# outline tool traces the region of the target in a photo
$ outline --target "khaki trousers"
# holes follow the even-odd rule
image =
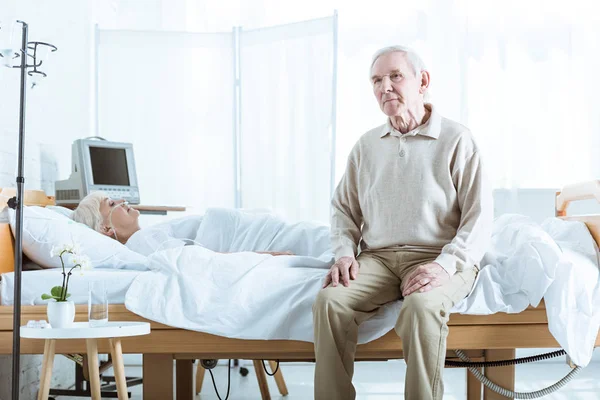
[[[329,286],[319,292],[313,307],[316,364],[315,369],[315,400],[351,400],[357,396],[352,383],[359,325],[374,315],[382,305],[401,298],[401,286],[405,277],[418,266],[435,260],[437,254],[409,251],[396,251],[382,250],[362,252],[357,259],[360,268],[357,279],[350,282],[348,288],[340,284],[336,287]],[[405,297],[395,329],[402,341],[403,352],[407,367],[405,382],[405,398],[411,400],[442,399],[444,390],[442,378],[446,351],[447,325],[451,308],[470,293],[478,270],[474,267],[457,273],[444,285],[424,293],[414,293]]]

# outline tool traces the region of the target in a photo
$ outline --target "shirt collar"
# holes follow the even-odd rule
[[[427,102],[424,106],[432,111],[427,122],[404,134],[403,134],[394,128],[391,123],[390,118],[388,118],[382,130],[380,137],[382,138],[389,134],[396,136],[413,136],[417,135],[426,136],[435,139],[439,138],[441,127],[441,116],[437,112],[434,106]]]

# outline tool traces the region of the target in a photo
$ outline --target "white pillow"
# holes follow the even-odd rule
[[[23,212],[23,252],[33,261],[45,268],[54,268],[61,267],[60,257],[51,257],[51,251],[54,246],[61,246],[65,244],[78,243],[83,254],[89,256],[94,268],[117,268],[141,270],[148,270],[146,257],[132,251],[117,241],[95,231],[83,224],[78,223],[65,216],[47,208],[35,206],[26,206]],[[10,224],[14,235],[16,219],[16,211],[11,209],[9,213]]]
[[[65,207],[59,206],[46,206],[45,208],[56,212],[69,218],[72,218],[74,211]]]

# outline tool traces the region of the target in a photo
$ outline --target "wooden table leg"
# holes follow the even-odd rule
[[[101,400],[100,387],[98,351],[97,343],[97,339],[86,339],[86,343],[88,363],[89,374],[90,380],[90,390],[93,400]]]
[[[253,363],[258,382],[261,394],[262,400],[271,400],[270,395],[268,384],[266,377],[266,374],[263,368],[262,360],[253,360]]]
[[[515,365],[510,366],[485,368],[484,372],[485,376],[493,382],[504,388],[514,391],[515,383]],[[497,349],[495,350],[485,350],[485,360],[488,361],[514,359],[515,357],[515,349]],[[484,390],[484,400],[505,400],[506,398],[496,393],[485,387]]]
[[[193,390],[193,360],[189,359],[183,359],[179,360],[176,360],[176,400],[193,400],[194,395]]]
[[[54,358],[55,352],[55,339],[49,339],[45,340],[43,361],[40,382],[40,388],[38,392],[38,400],[47,400],[49,395],[53,365]]]
[[[288,391],[282,372],[280,365],[278,369],[278,363],[275,361],[271,360],[270,359],[269,364],[271,368],[271,372],[269,373],[273,373],[277,368],[277,372],[274,375],[275,380],[281,395],[284,396],[288,395]]]
[[[117,386],[118,400],[128,400],[128,395],[127,386],[122,353],[122,348],[121,341],[119,338],[111,338],[109,341],[116,386]]]
[[[198,360],[198,364],[196,378],[196,384],[195,393],[196,395],[200,394],[201,390],[202,390],[203,382],[206,370],[205,369],[201,364],[201,360]]]
[[[143,354],[143,400],[173,400],[173,354]]]

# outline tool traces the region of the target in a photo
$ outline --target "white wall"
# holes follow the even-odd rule
[[[20,365],[21,369],[20,382],[21,389],[19,398],[23,399],[36,399],[40,380],[43,355],[25,355],[21,357]],[[75,376],[74,362],[64,357],[57,355],[54,362],[51,387],[65,389],[74,383]],[[10,356],[0,356],[0,400],[7,400],[11,398],[12,388],[12,360]]]
[[[43,69],[48,75],[34,90],[28,90],[27,94],[25,150],[26,154],[25,175],[27,188],[54,191],[53,182],[69,172],[70,158],[70,143],[77,138],[89,135],[90,113],[89,99],[90,73],[90,62],[89,51],[90,45],[91,3],[86,1],[60,0],[51,2],[27,0],[18,3],[16,17],[25,21],[30,25],[29,40],[46,41],[57,46],[59,51],[51,55]],[[14,186],[15,182],[19,105],[19,71],[2,68],[0,72],[0,158],[0,186]]]
[[[85,1],[63,0],[49,2],[37,0],[28,0],[17,3],[15,17],[30,24],[29,41],[45,41],[56,45],[61,51],[48,60],[47,67],[42,70],[50,76],[34,89],[27,92],[27,102],[25,176],[27,189],[43,189],[50,193],[54,192],[54,181],[59,177],[59,168],[66,172],[70,163],[70,152],[65,154],[64,148],[75,138],[88,134],[89,116],[89,58],[86,53],[89,48],[90,3]],[[19,71],[0,67],[0,187],[15,186],[17,155],[17,141],[19,110]],[[35,398],[39,385],[41,356],[22,356],[21,361],[21,374],[20,381],[22,398]],[[53,377],[53,387],[62,387],[72,384],[74,377],[74,363],[62,357],[57,357]],[[11,387],[11,356],[0,356],[0,399],[9,399]]]
[[[94,134],[90,131],[91,120],[90,93],[91,81],[91,42],[93,2],[89,1],[71,0],[56,0],[51,2],[40,0],[20,0],[11,4],[3,1],[0,15],[14,5],[16,11],[14,17],[26,21],[29,25],[29,40],[49,42],[57,46],[59,51],[51,55],[43,71],[49,75],[33,90],[27,90],[25,169],[26,189],[42,189],[51,195],[54,191],[54,180],[67,178],[70,171],[70,145],[76,139]],[[16,175],[19,105],[19,71],[0,67],[0,187],[14,187]],[[41,356],[21,356],[21,397],[28,399],[35,398],[39,384]],[[74,363],[63,357],[56,357],[53,373],[53,387],[64,387],[74,382]],[[11,384],[11,356],[0,356],[0,400],[10,398]]]
[[[26,189],[43,189],[49,194],[54,194],[54,181],[68,178],[71,168],[71,144],[76,139],[94,135],[92,77],[93,28],[96,22],[103,28],[140,29],[163,29],[183,30],[181,23],[185,17],[183,3],[167,2],[162,0],[124,1],[89,0],[55,0],[51,2],[40,0],[1,1],[0,18],[5,17],[6,10],[15,11],[14,18],[26,21],[29,25],[29,40],[50,42],[59,48],[58,52],[51,54],[44,71],[49,75],[34,89],[27,92],[25,155],[24,175]],[[19,71],[0,67],[0,187],[14,187],[16,178],[19,105]],[[21,396],[26,399],[35,398],[39,384],[41,356],[21,356]],[[57,356],[53,372],[53,387],[64,387],[74,382],[73,362]],[[0,356],[0,400],[10,399],[11,381],[11,356]],[[142,225],[158,222],[159,217],[148,216],[143,218]],[[133,363],[142,358],[127,355],[125,360],[131,359]],[[172,218],[182,215],[173,213],[168,216]]]
[[[66,179],[70,173],[71,143],[76,139],[93,135],[92,62],[94,23],[106,28],[151,29],[176,29],[179,21],[184,21],[182,7],[168,6],[163,0],[141,1],[60,0],[50,2],[39,0],[21,0],[15,5],[17,18],[29,23],[29,40],[47,41],[58,47],[58,52],[52,54],[43,70],[49,75],[35,89],[27,91],[26,126],[26,164],[25,169],[26,187],[30,189],[43,188],[53,194],[53,182],[58,179]],[[17,69],[0,68],[0,186],[14,186],[16,163],[19,104],[19,73]]]

